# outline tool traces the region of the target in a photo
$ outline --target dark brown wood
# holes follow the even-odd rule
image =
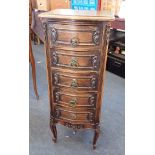
[[[99,136],[99,126],[100,120],[101,106],[103,95],[104,76],[106,63],[110,29],[109,24],[109,20],[98,21],[95,17],[93,22],[91,18],[87,20],[80,20],[80,18],[75,20],[71,19],[61,19],[54,17],[53,19],[48,16],[44,18],[43,23],[45,34],[45,43],[46,59],[48,83],[49,97],[51,109],[51,117],[50,124],[51,130],[53,134],[53,140],[55,143],[57,139],[56,122],[74,130],[81,129],[87,129],[89,128],[94,129],[93,147],[95,150],[97,140]]]

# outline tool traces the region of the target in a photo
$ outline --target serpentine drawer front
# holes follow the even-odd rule
[[[76,52],[64,50],[53,50],[51,51],[51,55],[52,61],[51,66],[56,67],[66,68],[70,69],[90,70],[98,70],[99,68],[100,55],[98,51],[94,51],[82,52]]]
[[[96,74],[89,75],[85,74],[79,74],[81,75],[74,74],[70,74],[66,73],[54,72],[53,70],[53,77],[52,75],[53,82],[53,86],[66,87],[71,89],[86,90],[97,90],[97,88],[98,78]]]
[[[54,99],[54,103],[55,103],[62,106],[68,106],[72,108],[76,108],[77,106],[77,108],[88,107],[92,108],[96,107],[96,102],[97,94],[95,93],[82,93],[84,92],[80,93],[81,92],[77,93],[71,92],[72,93],[66,92],[55,90],[53,92]]]
[[[90,47],[99,46],[101,42],[101,31],[102,25],[100,24],[93,24],[87,23],[86,25],[81,23],[82,22],[74,22],[70,21],[69,23],[63,22],[54,22],[48,25],[49,29],[48,35],[49,34],[50,45],[51,47],[56,46],[62,46],[75,47],[73,48],[80,47]]]
[[[50,127],[53,134],[53,141],[56,142],[57,138],[57,133],[56,124],[58,123],[63,125],[74,130],[91,128],[94,129],[93,148],[94,150],[96,147],[96,143],[99,136],[100,125],[99,127],[100,120],[101,106],[103,95],[104,75],[105,71],[110,29],[110,22],[115,18],[107,12],[77,10],[59,9],[44,13],[38,15],[41,17],[44,29],[45,37],[45,44],[46,60],[48,83],[48,87],[50,103]]]

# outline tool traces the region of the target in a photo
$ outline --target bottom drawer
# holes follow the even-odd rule
[[[75,112],[76,111],[71,111],[60,107],[56,107],[55,110],[55,117],[58,119],[69,121],[74,122],[86,123],[90,123],[94,122],[94,111],[92,110],[85,111],[79,110]]]

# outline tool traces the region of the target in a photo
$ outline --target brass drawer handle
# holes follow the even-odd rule
[[[79,42],[79,39],[77,38],[72,38],[70,42],[71,42],[71,46],[74,47],[78,46]]]
[[[71,83],[71,87],[73,88],[77,88],[78,86],[77,80],[75,79],[73,79]]]
[[[75,98],[74,98],[70,101],[69,102],[70,106],[75,107],[77,103],[77,99]]]
[[[73,57],[70,63],[70,66],[74,67],[78,67],[78,62],[77,58]]]
[[[72,114],[71,113],[70,118],[75,120],[77,118],[76,114]]]

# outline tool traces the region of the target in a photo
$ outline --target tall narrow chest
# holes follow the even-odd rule
[[[45,35],[45,40],[46,62],[47,69],[48,87],[50,107],[50,124],[51,130],[53,134],[53,140],[55,143],[57,139],[57,135],[56,124],[58,123],[75,130],[94,128],[93,148],[97,147],[96,146],[96,142],[99,136],[100,124],[100,119],[102,99],[104,94],[103,90],[104,82],[104,78],[106,63],[108,44],[109,35],[110,31],[110,27],[109,23],[113,20],[113,16],[106,12],[90,11],[81,11],[58,9],[60,10],[53,10],[53,11],[40,14],[41,19],[42,18]]]

